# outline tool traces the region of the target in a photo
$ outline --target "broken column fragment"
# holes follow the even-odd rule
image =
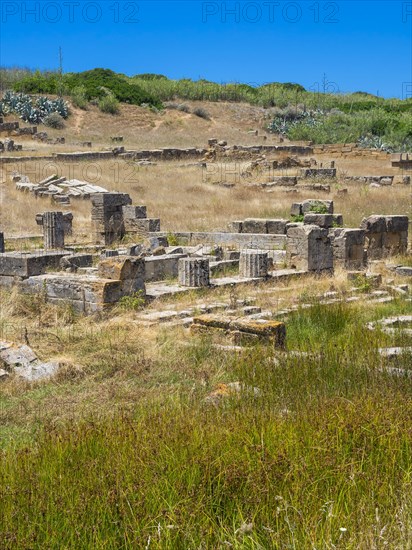
[[[239,270],[239,276],[242,278],[262,278],[267,277],[268,273],[268,252],[246,251],[242,251],[240,255]]]
[[[62,212],[43,212],[43,227],[44,247],[47,251],[47,249],[64,249],[64,221]]]
[[[202,287],[209,286],[210,282],[209,267],[209,259],[188,257],[190,258],[182,258],[179,260],[178,271],[178,280],[180,285],[188,287]]]

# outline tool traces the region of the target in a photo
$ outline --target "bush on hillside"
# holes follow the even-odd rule
[[[43,121],[45,125],[51,127],[49,128],[58,129],[62,129],[65,127],[64,120],[62,116],[56,112],[49,114]]]
[[[86,92],[86,88],[83,86],[78,86],[73,89],[71,96],[71,99],[73,106],[77,107],[84,110],[87,110],[88,106],[88,104]]]
[[[99,109],[104,113],[115,115],[119,114],[120,110],[119,105],[119,103],[116,98],[112,95],[107,95],[99,100],[98,105]]]
[[[208,112],[203,108],[202,107],[198,107],[193,110],[193,114],[197,116],[206,120],[210,120],[210,116]]]

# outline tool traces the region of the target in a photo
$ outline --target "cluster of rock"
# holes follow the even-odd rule
[[[0,141],[0,153],[3,152],[21,151],[23,147],[21,144],[15,144],[14,140],[7,138],[3,141]]]
[[[88,182],[75,179],[68,180],[64,176],[60,177],[56,174],[47,177],[37,183],[32,183],[28,177],[24,175],[13,173],[11,177],[13,182],[16,184],[16,189],[20,191],[33,193],[37,197],[47,197],[52,198],[54,202],[64,205],[70,204],[70,199],[89,199],[93,193],[107,193],[108,191],[103,187],[92,184]]]
[[[13,374],[31,382],[51,377],[57,372],[60,366],[58,362],[41,362],[31,348],[27,345],[21,345],[19,346],[9,342],[0,341],[0,379],[4,379]]]

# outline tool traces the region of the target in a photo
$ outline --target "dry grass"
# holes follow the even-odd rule
[[[303,191],[294,196],[279,189],[272,193],[248,187],[240,177],[242,163],[219,165],[219,169],[212,172],[210,168],[205,169],[197,166],[184,166],[184,162],[170,162],[144,167],[121,160],[108,160],[95,162],[67,163],[58,166],[44,161],[8,164],[2,166],[0,190],[0,202],[3,206],[0,215],[0,224],[8,236],[17,235],[38,234],[39,230],[35,223],[35,214],[51,207],[49,199],[33,199],[33,195],[20,193],[9,179],[13,170],[28,174],[35,182],[55,172],[71,177],[89,180],[108,189],[129,193],[135,204],[146,204],[149,217],[160,217],[163,230],[172,232],[194,230],[226,230],[228,222],[249,217],[288,218],[291,202],[308,198],[335,199],[335,212],[343,213],[345,226],[357,227],[363,217],[373,214],[412,214],[411,189],[400,185],[375,189],[355,184],[344,185],[349,189],[348,195],[338,196],[333,190],[330,194],[308,191]],[[70,209],[74,214],[75,238],[87,242],[90,237],[90,202],[73,200]],[[223,187],[212,182],[226,179],[239,182],[232,188]]]

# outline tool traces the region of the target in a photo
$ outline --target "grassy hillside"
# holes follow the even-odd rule
[[[239,83],[220,84],[203,80],[194,81],[190,79],[172,80],[163,75],[142,74],[131,77],[105,69],[96,69],[80,73],[69,73],[61,76],[56,72],[35,72],[19,69],[2,69],[0,73],[1,89],[12,88],[16,91],[28,93],[55,94],[60,92],[72,97],[74,104],[86,108],[88,100],[101,100],[109,92],[117,101],[139,105],[143,104],[159,109],[164,103],[184,100],[218,102],[242,102],[272,110],[266,125],[269,131],[287,137],[292,140],[311,140],[318,143],[358,142],[365,146],[390,151],[412,151],[412,99],[386,99],[362,92],[348,94],[328,93],[329,86],[325,77],[318,91],[307,91],[300,84],[275,82],[257,87]],[[119,112],[115,107],[113,113]]]

